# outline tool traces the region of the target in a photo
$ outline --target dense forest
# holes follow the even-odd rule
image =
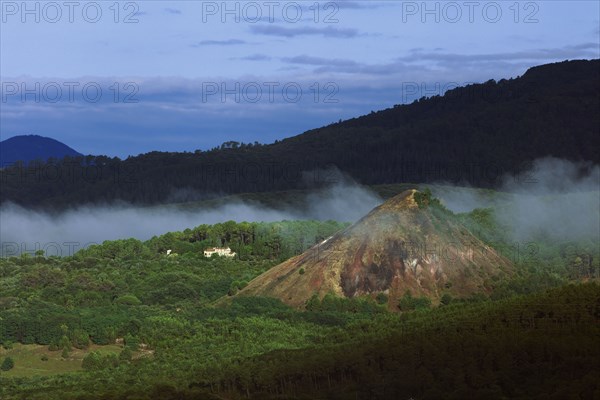
[[[83,361],[84,372],[53,376],[24,378],[0,377],[2,398],[55,399],[147,399],[289,398],[376,399],[400,398],[501,399],[593,399],[599,395],[598,342],[600,287],[596,284],[568,285],[548,292],[496,301],[474,300],[449,304],[433,309],[421,309],[398,316],[384,312],[375,303],[368,306],[353,304],[345,307],[344,301],[328,301],[316,310],[298,312],[268,298],[238,298],[230,308],[167,314],[137,315],[141,322],[125,333],[125,345],[119,355],[103,355],[92,351]],[[77,329],[47,352],[59,351],[70,346],[87,346]],[[146,344],[154,350],[153,357],[132,359],[130,354]]]
[[[450,90],[443,96],[434,96],[316,129],[272,144],[226,142],[221,147],[210,150],[179,153],[151,152],[123,160],[103,156],[67,157],[62,160],[47,160],[25,166],[17,164],[0,169],[0,202],[9,201],[29,207],[62,208],[79,204],[108,203],[120,200],[138,204],[157,204],[172,200],[172,194],[179,189],[210,195],[297,189],[326,185],[339,178],[333,171],[340,170],[363,184],[380,184],[404,182],[460,182],[479,187],[496,187],[505,173],[517,173],[528,168],[531,161],[548,155],[574,161],[585,160],[599,163],[600,89],[600,60],[579,60],[538,66],[530,69],[521,77],[470,85]]]
[[[407,293],[390,313],[385,293],[365,297],[342,298],[331,295],[311,298],[303,310],[293,309],[272,298],[231,296],[257,275],[349,225],[332,221],[288,221],[272,223],[225,223],[163,234],[144,242],[132,239],[104,242],[63,258],[36,253],[0,259],[0,399],[132,399],[235,399],[240,398],[427,399],[504,399],[591,399],[600,395],[599,374],[600,285],[596,282],[599,256],[596,243],[583,241],[566,245],[549,241],[532,257],[515,257],[518,273],[511,280],[493,282],[494,293],[463,298],[443,297],[439,305]],[[450,214],[508,255],[514,251],[502,226],[497,224],[492,209],[479,209],[467,214]],[[64,365],[75,361],[82,356],[78,369],[67,373],[33,373],[22,364]],[[237,257],[204,257],[202,250],[210,246],[231,246]],[[23,353],[34,348],[36,359],[27,361]]]

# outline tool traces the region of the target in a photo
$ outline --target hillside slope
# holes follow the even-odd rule
[[[478,187],[495,187],[504,173],[517,173],[534,159],[550,156],[576,161],[581,159],[600,163],[600,114],[595,111],[600,105],[600,60],[587,61],[579,60],[538,66],[530,69],[521,77],[466,86],[449,91],[444,95],[420,100],[408,105],[397,105],[391,108],[310,131],[283,141],[271,150],[280,156],[303,164],[302,159],[294,154],[306,155],[317,164],[332,163],[362,183],[374,184],[404,182],[467,182]]]
[[[390,308],[394,308],[398,300],[408,292],[415,296],[426,296],[436,301],[445,293],[460,297],[491,290],[490,281],[512,273],[513,267],[510,261],[501,256],[474,236],[465,228],[452,219],[450,213],[433,204],[427,206],[428,198],[416,190],[407,190],[382,204],[356,223],[303,253],[271,269],[253,280],[237,296],[262,296],[275,297],[292,306],[302,308],[315,293],[321,297],[328,293],[348,297],[384,293],[388,295]]]

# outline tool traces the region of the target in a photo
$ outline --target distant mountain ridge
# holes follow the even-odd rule
[[[45,162],[51,158],[58,160],[62,160],[65,156],[78,157],[82,156],[82,154],[63,143],[51,138],[37,135],[22,135],[15,136],[0,142],[0,158],[1,166],[4,167],[11,165],[20,160],[26,164],[32,161],[40,160]]]
[[[449,183],[485,188],[498,188],[506,175],[515,175],[531,168],[531,161],[549,156],[574,161],[587,161],[600,165],[600,59],[567,61],[533,67],[520,77],[470,85],[450,90],[443,96],[434,96],[325,126],[268,145],[231,143],[211,150],[180,153],[154,151],[124,160],[102,156],[89,161],[103,170],[89,174],[93,179],[67,179],[63,182],[23,182],[15,172],[1,170],[3,185],[0,195],[0,202],[9,201],[27,206],[60,208],[87,203],[109,203],[120,200],[137,204],[157,204],[169,202],[173,193],[180,190],[203,194],[228,194],[284,191],[323,186],[335,181],[336,175],[326,171],[339,170],[361,184],[368,185],[404,183]],[[61,176],[70,176],[67,170]]]

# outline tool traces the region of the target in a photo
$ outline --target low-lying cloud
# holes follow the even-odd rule
[[[468,212],[475,208],[495,207],[498,222],[506,227],[514,240],[521,241],[542,237],[563,241],[586,239],[600,240],[600,166],[584,162],[572,162],[549,157],[534,161],[530,168],[517,176],[505,176],[498,194],[485,191],[476,191],[441,185],[433,189],[434,194],[439,197],[450,210],[457,212]]]
[[[374,191],[357,184],[335,171],[326,170],[319,175],[331,179],[329,187],[315,191],[299,193],[292,203],[281,202],[271,208],[251,201],[243,201],[234,196],[222,199],[208,205],[201,203],[193,208],[185,208],[178,205],[138,207],[127,204],[119,204],[100,206],[84,206],[57,214],[29,210],[13,204],[5,204],[0,207],[0,233],[1,251],[4,256],[26,252],[31,254],[41,249],[48,255],[70,255],[83,247],[109,240],[132,238],[147,240],[153,236],[206,224],[230,221],[269,221],[312,219],[355,222],[383,201]],[[585,163],[574,163],[549,157],[532,163],[532,167],[517,177],[507,176],[501,188],[494,192],[443,184],[431,186],[435,195],[453,212],[467,212],[477,208],[493,207],[499,222],[505,226],[510,237],[516,241],[537,240],[541,237],[561,241],[574,241],[582,239],[600,241],[600,167]],[[186,201],[202,199],[201,194],[180,192],[173,194],[173,200]]]
[[[32,254],[38,250],[43,250],[46,255],[71,255],[79,249],[108,240],[131,238],[146,240],[153,236],[172,231],[178,231],[204,224],[212,224],[228,221],[271,221],[311,219],[347,221],[351,222],[358,219],[382,202],[381,198],[368,189],[347,181],[340,182],[328,188],[303,196],[300,207],[285,206],[277,209],[266,207],[256,203],[243,201],[233,198],[222,205],[189,209],[176,206],[138,207],[125,204],[106,206],[84,206],[53,215],[43,212],[29,210],[13,204],[5,204],[0,207],[0,234],[1,250],[4,256],[26,252]]]

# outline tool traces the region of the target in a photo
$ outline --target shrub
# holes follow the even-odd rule
[[[246,281],[233,281],[230,286],[228,293],[229,297],[234,295],[247,286],[248,282]]]
[[[321,302],[318,295],[315,293],[307,300],[306,305],[306,310],[309,311],[320,311],[321,309]]]
[[[82,368],[86,370],[96,370],[101,369],[102,365],[102,357],[100,353],[96,351],[92,351],[85,356],[82,361]]]
[[[129,348],[129,349],[134,351],[138,349],[139,345],[139,339],[136,337],[128,334],[124,337],[124,341],[125,347]]]
[[[431,190],[427,188],[422,191],[417,191],[414,195],[414,199],[420,209],[424,209],[430,207],[430,206],[436,209],[443,211],[448,211],[442,204],[439,199],[433,197]]]
[[[122,362],[127,362],[132,360],[132,356],[133,356],[131,349],[129,347],[125,347],[121,352],[119,355],[119,361]]]
[[[127,294],[119,297],[114,301],[116,305],[117,304],[130,305],[132,306],[137,305],[143,304],[142,303],[136,296],[131,294]]]
[[[6,357],[0,366],[0,370],[5,371],[11,370],[14,366],[14,360],[10,357]]]
[[[377,303],[382,305],[387,303],[388,301],[388,296],[384,293],[379,293],[376,297],[376,299]]]
[[[70,351],[72,347],[71,348],[71,343],[69,339],[66,335],[63,335],[60,340],[58,344],[58,348],[61,349],[65,349],[68,351]]]
[[[409,311],[417,309],[428,308],[431,306],[431,300],[426,297],[413,297],[410,291],[407,291],[403,297],[399,301],[398,308],[402,311]]]
[[[41,357],[41,361],[48,361],[49,359],[47,355],[45,354],[44,353]]]
[[[82,367],[86,370],[99,370],[107,368],[113,368],[118,366],[119,360],[114,353],[103,355],[97,351],[92,351],[85,356],[82,362]]]
[[[452,296],[446,293],[441,297],[440,301],[442,305],[446,305],[450,304],[452,300]]]
[[[88,333],[80,329],[76,329],[73,333],[73,339],[72,337],[73,346],[78,349],[84,349],[88,347],[90,343],[90,341]]]

